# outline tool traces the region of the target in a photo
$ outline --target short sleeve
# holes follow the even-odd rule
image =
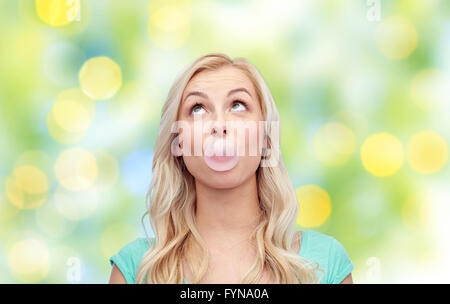
[[[111,266],[116,265],[119,269],[123,275],[125,279],[128,284],[135,284],[135,279],[136,273],[140,263],[142,257],[149,247],[146,238],[137,238],[137,239],[127,244],[121,248],[119,252],[112,256],[109,260]]]
[[[350,259],[345,249],[340,242],[333,238],[332,239],[332,243],[330,249],[330,253],[328,265],[328,273],[329,271],[328,278],[330,284],[338,284],[342,282],[352,271],[354,267],[354,265]]]

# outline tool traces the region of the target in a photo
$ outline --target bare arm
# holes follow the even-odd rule
[[[112,284],[125,284],[127,283],[123,275],[117,266],[114,264],[112,269],[110,278],[109,283]]]
[[[351,272],[340,284],[353,284],[352,276]]]

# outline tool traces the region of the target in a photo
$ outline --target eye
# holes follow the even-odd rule
[[[204,109],[202,105],[203,104],[197,103],[193,105],[190,110],[190,113],[195,115],[202,114],[201,110],[205,111],[204,110]]]
[[[233,103],[232,108],[233,110],[240,111],[246,110],[248,108],[246,103],[240,100],[235,100]]]

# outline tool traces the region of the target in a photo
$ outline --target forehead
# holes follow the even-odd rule
[[[198,90],[213,94],[221,92],[225,94],[230,90],[240,87],[247,88],[254,98],[256,96],[253,84],[247,75],[239,69],[234,67],[223,67],[216,70],[205,70],[195,75],[188,83],[183,93],[183,99],[191,91]]]

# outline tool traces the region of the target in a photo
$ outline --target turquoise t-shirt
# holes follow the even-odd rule
[[[304,230],[299,255],[310,261],[318,263],[320,268],[326,271],[319,283],[326,284],[339,284],[353,270],[354,265],[348,256],[344,248],[335,238],[312,230]],[[110,262],[111,266],[116,265],[122,273],[127,283],[131,284],[135,283],[135,276],[141,260],[146,251],[150,248],[146,238],[142,237],[134,240],[126,245],[116,254],[110,258]],[[322,276],[322,272],[317,272],[318,276]],[[185,279],[183,283],[188,283]]]

